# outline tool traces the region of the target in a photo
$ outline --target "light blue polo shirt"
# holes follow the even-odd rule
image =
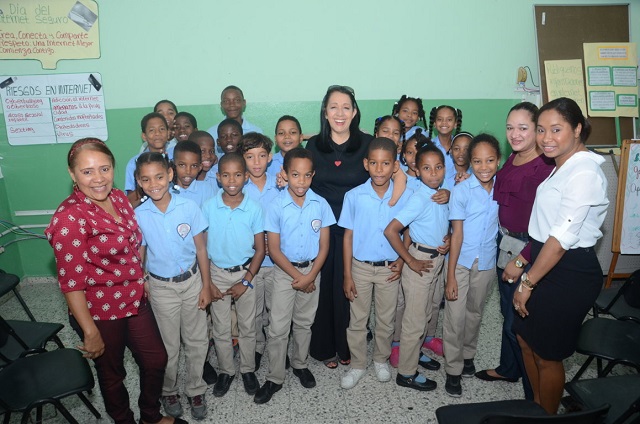
[[[260,204],[262,208],[265,219],[266,217],[267,210],[269,206],[279,194],[281,190],[277,186],[275,176],[267,174],[267,180],[262,191],[249,179],[245,185],[244,190],[246,195]],[[267,267],[271,267],[275,264],[268,255],[265,255],[265,259],[263,261],[262,266]]]
[[[415,125],[411,128],[406,130],[405,133],[405,140],[409,140],[415,133],[417,129],[421,129],[424,136],[426,136],[428,135],[427,130],[420,126],[416,125]]]
[[[420,187],[424,185],[421,180],[417,177],[414,177],[407,174],[407,188],[413,191],[414,192],[419,191]]]
[[[353,258],[362,261],[394,261],[399,257],[384,235],[385,229],[395,216],[405,205],[413,193],[409,188],[405,190],[395,206],[390,207],[388,203],[391,198],[393,189],[393,180],[382,198],[375,192],[370,179],[368,181],[347,192],[344,199],[342,212],[337,225],[353,231]]]
[[[302,262],[315,259],[319,251],[320,229],[334,225],[336,221],[332,211],[326,200],[309,189],[306,194],[302,208],[295,203],[288,190],[282,190],[268,208],[265,227],[266,231],[280,234],[280,250],[290,262]]]
[[[431,196],[437,192],[426,185],[421,183],[420,187],[410,198],[405,206],[395,217],[403,226],[409,226],[409,231],[412,241],[429,246],[436,247],[442,245],[444,236],[448,233],[449,223],[449,205],[445,204],[441,205],[431,200]]]
[[[454,173],[453,175],[446,177],[445,178],[445,183],[447,187],[449,187],[450,191],[456,185],[455,181],[455,177],[457,174],[458,173]],[[466,172],[467,174],[471,174],[471,168],[469,167]]]
[[[437,135],[436,137],[432,139],[433,143],[442,151],[445,159],[445,180],[449,178],[453,178],[456,173],[453,158],[446,150],[442,145]]]
[[[188,188],[178,187],[179,188],[171,187],[170,192],[175,195],[193,200],[201,209],[205,201],[215,196],[218,190],[217,184],[215,187],[206,181],[193,180]]]
[[[219,190],[215,196],[204,203],[203,211],[210,227],[207,239],[207,248],[209,257],[214,264],[221,268],[228,268],[243,264],[255,255],[254,244],[254,235],[264,232],[264,215],[259,204],[245,195],[240,205],[233,209],[223,203],[222,196],[224,190]]]
[[[264,133],[261,128],[251,123],[243,116],[243,121],[241,126],[244,134],[251,132],[255,132],[260,134]],[[216,153],[219,158],[225,153],[217,143],[218,133],[218,129],[219,123],[206,130],[213,138],[215,142],[216,149]],[[225,115],[225,119],[227,118]]]
[[[146,270],[161,277],[169,278],[179,275],[190,269],[196,259],[196,248],[193,237],[207,229],[208,225],[200,209],[192,200],[177,196],[172,196],[166,212],[162,213],[150,199],[135,209],[136,217],[143,234],[142,246],[146,246]]]
[[[450,198],[450,220],[463,220],[463,240],[458,264],[470,269],[475,259],[478,258],[478,270],[484,270],[494,269],[496,262],[496,239],[498,231],[498,204],[493,198],[493,188],[489,194],[480,184],[479,180],[472,174],[469,178],[454,187]]]
[[[280,172],[283,167],[284,157],[281,152],[273,153],[272,160],[269,164],[267,170],[267,174],[275,177]]]

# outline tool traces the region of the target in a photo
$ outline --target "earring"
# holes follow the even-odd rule
[[[76,181],[73,181],[73,188],[74,190],[78,189],[78,186]]]

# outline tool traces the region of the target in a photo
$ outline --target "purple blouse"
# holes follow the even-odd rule
[[[527,232],[531,213],[538,185],[547,178],[555,167],[555,162],[542,154],[533,160],[525,164],[517,166],[512,164],[516,153],[512,153],[503,166],[497,173],[494,188],[494,200],[499,204],[499,224],[512,232]]]

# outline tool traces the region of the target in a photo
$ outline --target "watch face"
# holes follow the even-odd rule
[[[515,261],[515,266],[519,268],[522,268],[524,265],[522,261],[518,260]]]

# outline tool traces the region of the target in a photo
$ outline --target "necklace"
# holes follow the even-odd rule
[[[348,142],[346,142],[341,145],[336,144],[334,141],[334,152],[335,158],[334,163],[336,167],[339,167],[342,163],[341,158],[348,146],[349,140],[346,141]],[[342,149],[337,149],[339,145]]]

